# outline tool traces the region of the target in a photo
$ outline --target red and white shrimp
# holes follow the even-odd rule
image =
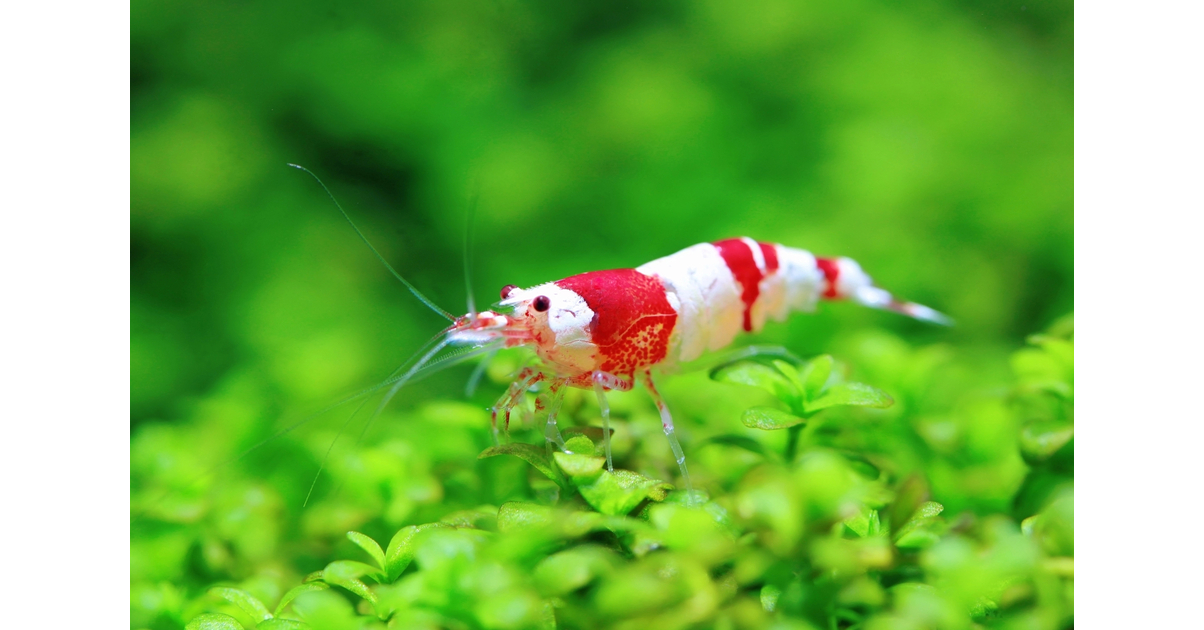
[[[604,445],[608,469],[613,470],[609,439],[609,409],[604,392],[631,390],[637,378],[646,386],[659,411],[664,429],[688,491],[692,495],[684,454],[675,434],[672,417],[653,381],[652,370],[663,370],[728,346],[741,331],[756,332],[771,318],[782,321],[793,311],[813,311],[820,300],[846,299],[871,307],[895,311],[920,320],[948,325],[950,319],[929,307],[899,300],[873,283],[856,262],[848,258],[820,258],[804,250],[742,238],[699,244],[635,268],[589,272],[525,289],[507,285],[495,310],[476,312],[470,300],[469,313],[457,319],[434,304],[392,268],[356,226],[318,177],[304,167],[290,164],[314,177],[374,254],[422,303],[452,322],[397,375],[364,393],[391,386],[377,408],[377,415],[402,386],[425,373],[504,347],[531,346],[542,363],[523,369],[493,408],[493,432],[497,440],[499,414],[507,427],[510,414],[524,393],[543,382],[547,391],[545,439],[564,450],[565,444],[555,422],[566,386],[594,390],[602,412]],[[450,345],[470,347],[452,355],[436,358]]]
[[[676,437],[672,416],[655,386],[652,373],[728,346],[739,333],[760,331],[768,319],[783,320],[793,311],[813,311],[819,300],[848,299],[867,306],[891,310],[934,323],[949,324],[948,318],[928,307],[898,300],[874,285],[856,262],[847,258],[819,258],[804,250],[741,238],[699,244],[635,268],[588,272],[525,289],[512,286],[503,287],[497,309],[461,316],[448,330],[447,343],[461,345],[499,344],[506,347],[531,346],[542,364],[524,369],[492,409],[495,439],[499,414],[506,424],[522,393],[543,381],[548,393],[546,439],[563,449],[564,444],[555,419],[566,386],[595,390],[602,411],[607,467],[614,470],[609,445],[609,418],[606,390],[629,391],[638,379],[647,388],[659,410],[663,427],[688,489],[690,485],[684,454]]]

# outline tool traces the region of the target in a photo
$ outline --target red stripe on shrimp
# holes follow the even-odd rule
[[[772,244],[758,243],[760,249],[765,262],[766,275],[773,273],[779,268],[779,264],[777,254],[777,246]]]
[[[629,375],[638,369],[657,364],[667,356],[670,336],[677,322],[677,312],[668,301],[665,287],[660,280],[632,269],[618,269],[580,274],[555,282],[557,286],[578,293],[595,314],[590,331],[592,341],[598,347],[599,370],[617,375]]]
[[[817,266],[823,274],[826,282],[826,287],[823,294],[823,297],[831,299],[840,297],[837,291],[837,282],[840,274],[838,261],[834,259],[822,258],[817,257],[816,262]]]
[[[752,331],[751,310],[759,295],[760,289],[759,285],[764,275],[758,265],[752,250],[748,243],[743,239],[727,239],[713,243],[717,249],[736,280],[742,287],[741,298],[744,304],[743,321],[743,327],[745,331]],[[774,251],[773,260],[775,268],[778,261]],[[769,257],[765,257],[766,268],[768,268]],[[764,252],[763,245],[760,252]]]

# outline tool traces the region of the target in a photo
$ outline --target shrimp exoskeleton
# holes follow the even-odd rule
[[[898,300],[873,284],[857,263],[847,258],[820,258],[802,250],[740,237],[691,247],[636,268],[588,272],[525,289],[507,285],[496,308],[458,318],[448,330],[447,342],[458,345],[499,345],[532,347],[541,365],[523,369],[493,408],[493,429],[496,441],[499,414],[505,427],[522,394],[542,382],[547,389],[546,441],[565,448],[555,418],[566,387],[593,389],[598,399],[604,424],[603,435],[608,469],[613,470],[609,441],[609,414],[605,391],[629,391],[637,380],[648,389],[660,413],[663,427],[689,492],[691,488],[683,451],[676,436],[672,416],[654,384],[652,372],[695,359],[706,352],[725,348],[739,333],[760,331],[768,319],[783,320],[793,311],[813,311],[820,299],[847,299],[868,306],[891,310],[932,323],[949,324],[948,318],[928,307]]]

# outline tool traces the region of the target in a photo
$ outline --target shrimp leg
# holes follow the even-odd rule
[[[553,382],[549,387],[546,398],[547,402],[548,418],[545,427],[545,438],[550,450],[554,443],[563,451],[567,451],[564,439],[557,425],[557,416],[563,402],[566,391],[565,387],[568,383],[568,379],[561,379]],[[537,402],[537,409],[543,405],[543,395]]]
[[[494,444],[499,445],[498,416],[500,411],[504,416],[503,430],[508,434],[508,429],[511,412],[524,392],[546,377],[543,373],[529,367],[523,369],[504,395],[497,401],[492,409],[491,422]]]
[[[694,500],[692,484],[686,466],[684,452],[675,434],[672,417],[663,399],[654,385],[650,371],[645,369],[642,373],[642,379],[653,399],[659,411],[661,417],[663,430],[669,442],[673,453],[679,466],[687,494],[687,500],[691,505]]]
[[[634,386],[634,381],[627,381],[613,374],[599,371],[593,374],[593,387],[596,394],[601,412],[603,427],[603,438],[607,469],[610,473],[614,471],[610,439],[611,435],[609,409],[604,393],[606,389],[613,389],[619,391],[628,391]]]

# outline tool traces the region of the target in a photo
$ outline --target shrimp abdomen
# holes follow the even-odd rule
[[[813,312],[821,299],[849,299],[867,306],[892,310],[920,319],[937,323],[949,323],[948,318],[924,306],[900,301],[874,285],[857,263],[847,258],[820,258],[807,251],[782,245],[758,242],[746,236],[696,245],[638,267],[637,271],[659,278],[678,307],[679,321],[671,339],[669,359],[688,362],[707,352],[724,348],[742,331],[755,332],[763,328],[768,319],[783,321],[791,312]]]

